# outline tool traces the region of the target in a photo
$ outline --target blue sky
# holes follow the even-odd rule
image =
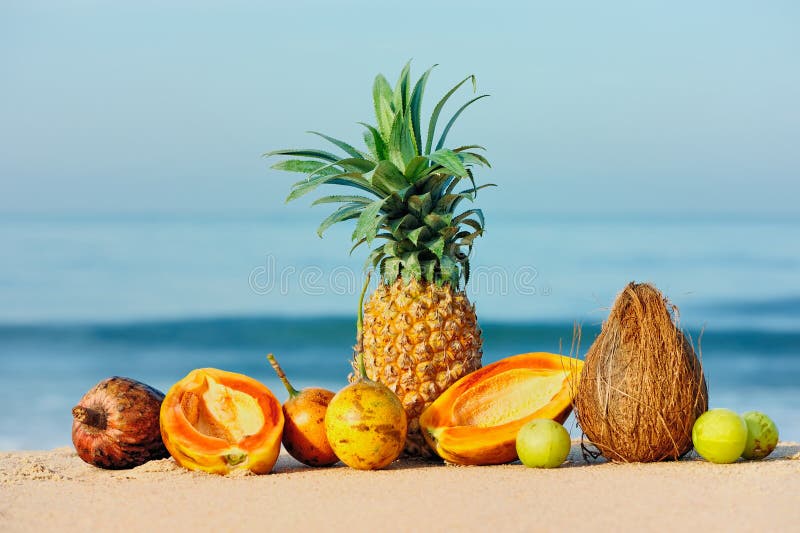
[[[401,2],[158,2],[114,3],[94,1],[47,2],[29,1],[0,4],[0,209],[8,211],[183,211],[240,209],[303,213],[307,204],[282,206],[291,178],[270,170],[259,154],[270,149],[320,143],[304,131],[314,129],[359,142],[358,120],[371,120],[371,82],[378,71],[393,79],[406,59],[413,58],[416,73],[439,62],[427,93],[429,110],[436,97],[469,72],[478,75],[479,90],[492,94],[464,115],[450,139],[486,145],[495,168],[480,176],[503,186],[484,197],[484,207],[520,212],[712,211],[797,213],[796,199],[800,193],[800,31],[800,4],[793,2]]]

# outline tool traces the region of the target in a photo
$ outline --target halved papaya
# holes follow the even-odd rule
[[[419,420],[423,435],[431,447],[447,462],[468,465],[485,465],[506,463],[517,459],[515,443],[517,433],[522,426],[533,419],[546,418],[563,423],[571,411],[583,362],[577,359],[544,352],[537,352],[511,356],[481,368],[465,376],[451,386],[422,413]]]
[[[241,374],[211,368],[195,369],[170,389],[161,406],[160,419],[162,438],[166,447],[177,463],[186,468],[220,474],[226,474],[235,469],[245,469],[257,474],[269,473],[275,465],[280,449],[284,420],[281,404],[266,386],[254,379]]]

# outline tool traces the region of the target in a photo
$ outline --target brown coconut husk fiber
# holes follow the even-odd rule
[[[708,392],[701,364],[689,339],[676,325],[678,310],[651,284],[630,283],[618,296],[600,333],[587,353],[579,384],[575,405],[577,419],[585,435],[602,455],[613,462],[650,462],[679,458],[692,449],[691,433],[694,422],[708,407]]]

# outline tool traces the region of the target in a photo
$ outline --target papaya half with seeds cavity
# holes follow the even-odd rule
[[[234,470],[248,470],[257,474],[268,474],[275,465],[280,449],[284,420],[281,404],[266,386],[254,379],[241,374],[211,368],[195,369],[170,389],[161,406],[160,420],[162,437],[165,445],[177,463],[188,469],[220,474],[226,474]]]
[[[424,411],[419,420],[424,437],[439,456],[451,463],[469,465],[486,465],[507,463],[517,459],[516,437],[520,428],[532,419],[545,418],[563,423],[570,414],[583,362],[577,359],[544,352],[538,352],[511,356],[486,366],[465,376],[451,386]]]

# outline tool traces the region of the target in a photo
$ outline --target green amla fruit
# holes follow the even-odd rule
[[[520,428],[516,440],[516,450],[521,461],[525,466],[535,468],[555,468],[564,463],[570,451],[571,445],[569,434],[565,428],[557,422],[549,419],[535,419]]]
[[[729,409],[717,408],[708,411],[699,417],[694,424],[692,432],[692,440],[697,453],[710,462],[721,464],[733,463],[743,454],[747,440],[748,432],[746,423],[737,413]]]
[[[742,419],[746,422],[748,433],[745,448],[741,456],[746,459],[762,459],[766,457],[776,448],[779,438],[779,434],[778,429],[774,422],[765,414],[757,411],[748,411],[742,415]]]

